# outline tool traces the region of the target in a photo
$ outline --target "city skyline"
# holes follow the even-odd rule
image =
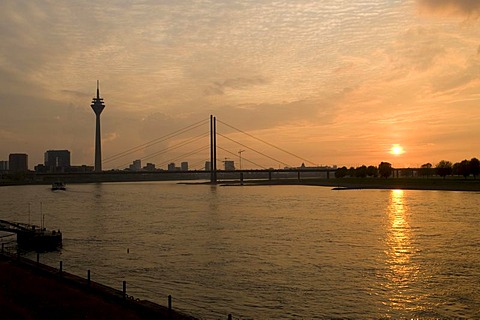
[[[0,107],[4,121],[0,129],[0,159],[7,159],[9,153],[27,153],[31,164],[41,163],[44,149],[69,149],[75,156],[77,164],[94,164],[95,116],[91,113],[90,102],[97,78],[102,82],[102,95],[109,107],[102,118],[103,158],[108,157],[206,118],[211,114],[245,131],[321,165],[357,166],[372,165],[387,161],[398,167],[417,167],[427,162],[434,164],[444,159],[454,162],[479,156],[480,86],[480,37],[478,33],[480,3],[467,0],[358,1],[354,2],[320,1],[273,2],[215,1],[163,3],[148,1],[123,3],[114,1],[53,4],[6,0],[0,6],[2,44],[0,64]],[[298,166],[301,161],[287,156],[281,159]],[[244,155],[246,160],[253,156],[248,150]],[[234,145],[231,150],[235,153],[242,148]]]

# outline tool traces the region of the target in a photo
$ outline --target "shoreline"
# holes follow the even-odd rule
[[[294,179],[270,180],[244,181],[242,185],[239,181],[223,181],[219,184],[226,186],[231,186],[235,185],[240,186],[261,186],[284,185],[289,185],[293,186],[298,185],[328,187],[332,187],[332,190],[363,190],[367,189],[392,190],[398,189],[403,190],[417,190],[440,191],[457,191],[480,192],[480,180],[468,179],[458,179],[452,178],[448,179],[434,178],[427,179],[425,178],[391,178],[387,179],[379,178],[343,178],[337,179],[304,179],[300,180]]]
[[[275,185],[296,186],[300,185],[309,186],[331,187],[335,190],[389,189],[414,190],[447,191],[457,191],[480,192],[480,179],[465,179],[457,177],[449,177],[445,179],[434,176],[429,178],[418,177],[412,178],[331,178],[304,178],[300,179],[292,178],[275,179],[271,180],[265,179],[246,179],[242,181],[239,179],[232,179],[218,180],[216,185],[225,186],[271,186]],[[72,184],[98,183],[135,182],[176,181],[174,180],[131,180],[129,181],[108,181],[86,182],[72,182]],[[188,179],[186,180],[176,180],[178,184],[193,185],[211,185],[212,183],[204,180],[202,181]],[[0,187],[6,186],[45,185],[49,185],[49,183],[19,183],[12,184],[0,184]]]

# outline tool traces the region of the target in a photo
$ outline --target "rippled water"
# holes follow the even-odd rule
[[[125,183],[69,185],[67,192],[51,192],[47,186],[1,187],[0,218],[40,224],[41,213],[45,214],[47,227],[61,229],[65,237],[62,251],[42,255],[41,260],[55,266],[61,260],[66,271],[85,276],[90,268],[93,280],[121,289],[122,280],[126,280],[129,294],[165,305],[169,294],[173,295],[173,306],[204,319],[225,319],[230,312],[235,319],[392,318],[480,318],[480,193],[428,191],[372,190],[333,191],[328,188],[305,186],[278,186],[228,187],[157,182],[153,183]]]

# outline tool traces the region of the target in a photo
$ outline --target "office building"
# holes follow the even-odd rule
[[[224,163],[224,169],[227,171],[233,171],[235,170],[234,161],[230,160],[225,160]]]
[[[9,154],[9,170],[11,173],[26,172],[28,171],[28,156],[27,154],[19,153]]]
[[[188,171],[188,162],[182,162],[181,165],[181,171]]]
[[[44,155],[44,160],[45,170],[50,173],[61,172],[68,172],[71,165],[71,160],[70,151],[66,150],[47,150]]]
[[[142,167],[141,166],[141,160],[136,160],[129,166],[129,170],[132,171],[141,171]]]
[[[151,163],[147,163],[146,166],[144,166],[143,170],[146,171],[150,171],[148,172],[154,171],[156,170],[155,165],[156,164]]]
[[[0,171],[8,171],[9,169],[8,161],[0,161]]]

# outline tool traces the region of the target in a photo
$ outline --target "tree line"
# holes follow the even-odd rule
[[[418,170],[418,175],[426,177],[437,175],[445,179],[449,175],[457,175],[462,176],[466,179],[470,176],[474,176],[474,180],[480,173],[480,162],[476,157],[469,160],[465,159],[463,161],[452,164],[452,162],[446,160],[442,160],[434,166],[430,163],[423,164]],[[387,162],[381,162],[378,167],[370,165],[370,166],[363,165],[355,168],[353,167],[348,168],[344,166],[336,170],[335,175],[336,178],[353,177],[361,178],[372,177],[379,177],[387,178],[391,176],[394,170],[391,164]],[[410,177],[414,175],[415,168],[408,168],[404,169],[403,176]]]

